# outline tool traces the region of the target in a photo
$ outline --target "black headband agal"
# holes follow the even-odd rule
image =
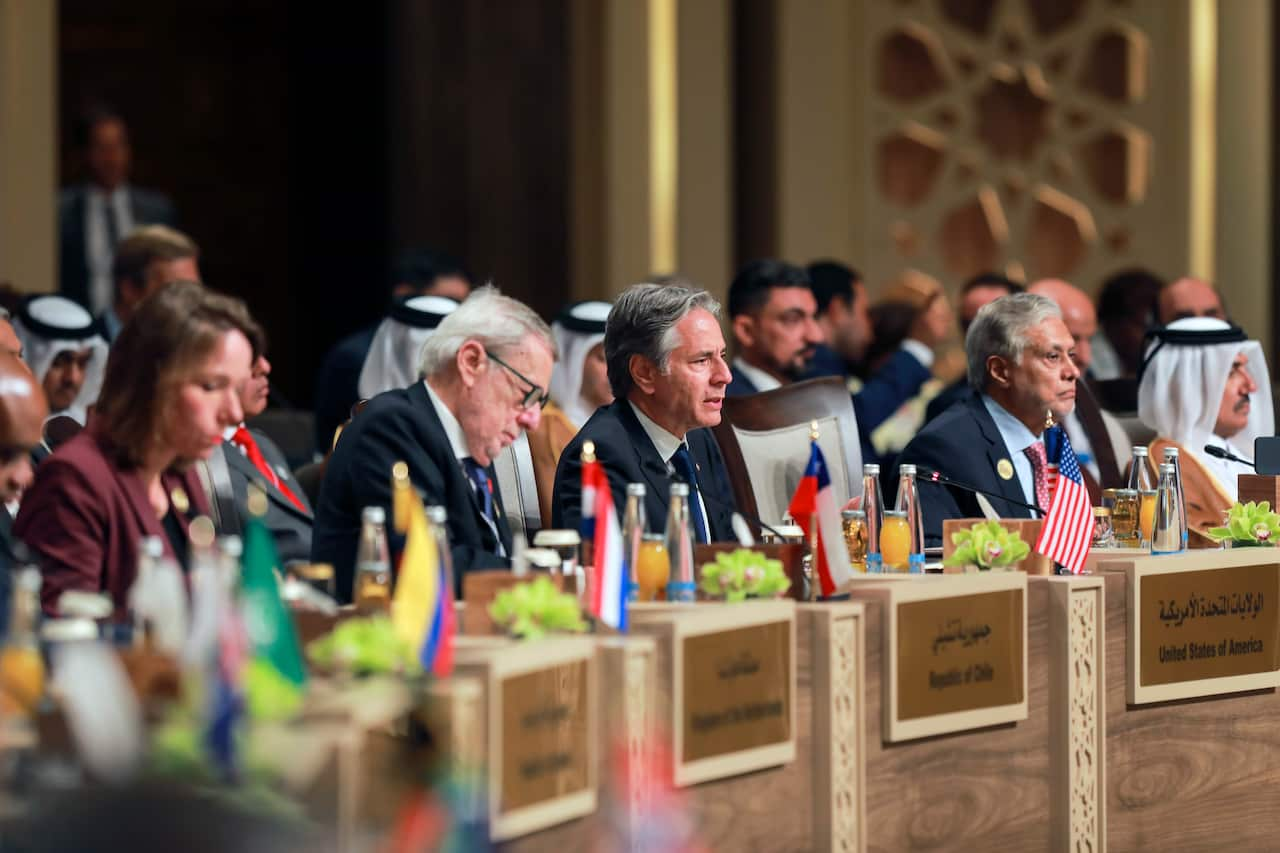
[[[408,300],[398,300],[392,306],[389,313],[390,318],[410,327],[425,329],[435,329],[448,314],[444,314],[420,310],[408,304]],[[436,296],[433,298],[449,299],[449,297]]]
[[[1149,342],[1155,340],[1156,344],[1144,358],[1138,370],[1138,382],[1140,383],[1147,368],[1158,352],[1166,345],[1197,347],[1246,342],[1250,339],[1242,328],[1233,324],[1221,329],[1177,329],[1169,327],[1155,327],[1148,329],[1144,336],[1143,345],[1144,350]]]
[[[587,302],[578,302],[565,307],[555,318],[555,322],[569,331],[581,334],[604,334],[606,330],[606,319],[595,319],[579,316],[575,311],[592,300]]]

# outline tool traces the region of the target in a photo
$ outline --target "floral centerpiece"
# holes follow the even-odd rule
[[[1224,526],[1211,528],[1205,531],[1210,538],[1218,542],[1228,541],[1236,547],[1275,546],[1280,538],[1280,515],[1272,511],[1268,501],[1254,502],[1250,501],[1246,504],[1236,503],[1228,511]]]
[[[767,558],[761,553],[745,549],[739,549],[732,552],[722,552],[716,555],[715,561],[702,565],[700,575],[700,589],[711,598],[722,598],[728,602],[739,602],[749,597],[762,598],[775,598],[786,592],[791,585],[780,560]]]
[[[547,576],[543,575],[531,582],[522,583],[501,591],[495,597],[488,611],[495,624],[506,629],[508,633],[523,640],[534,640],[552,633],[581,633],[587,630],[576,595],[561,592]]]
[[[996,569],[1006,570],[1029,555],[1031,549],[1018,532],[1008,530],[996,520],[975,523],[968,530],[959,530],[952,534],[952,542],[957,549],[943,561],[944,566],[959,566],[976,565],[981,572]]]

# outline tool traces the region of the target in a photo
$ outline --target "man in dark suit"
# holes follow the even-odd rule
[[[555,476],[552,518],[554,528],[579,529],[581,522],[582,447],[587,440],[595,443],[595,455],[606,471],[612,494],[621,516],[628,482],[646,485],[646,512],[652,529],[665,525],[672,480],[684,481],[690,485],[690,519],[697,542],[732,541],[733,498],[720,452],[708,428],[720,422],[725,389],[730,379],[716,301],[705,291],[680,285],[638,284],[621,294],[607,318],[604,344],[608,376],[616,401],[596,412],[562,452]]]
[[[407,462],[410,479],[429,505],[442,505],[448,513],[447,527],[457,592],[464,573],[476,569],[508,567],[512,546],[511,531],[503,514],[492,461],[525,430],[536,428],[547,393],[556,348],[549,328],[531,309],[489,287],[478,290],[441,323],[424,346],[420,366],[424,381],[376,396],[344,431],[329,461],[318,500],[312,546],[313,561],[334,564],[339,598],[350,599],[362,510],[369,506],[381,506],[391,518],[391,470],[396,461]]]
[[[380,321],[342,338],[325,356],[316,377],[315,411],[316,447],[326,453],[331,446],[336,429],[348,420],[352,406],[359,400],[358,385],[360,375],[371,348]],[[394,303],[416,296],[437,295],[463,301],[471,291],[471,278],[458,260],[444,253],[423,249],[404,251],[396,260],[391,295]]]
[[[273,536],[281,564],[310,560],[313,513],[304,491],[291,472],[284,454],[267,435],[258,430],[250,429],[243,422],[226,430],[223,441],[206,462],[213,505],[220,533],[240,535],[249,513],[249,483],[253,484],[267,495],[267,510],[263,520]],[[269,401],[271,365],[260,347],[254,362],[250,381],[243,386],[239,395],[246,420],[262,414]]]
[[[47,407],[40,389],[24,364],[14,354],[0,351],[0,504],[0,577],[0,637],[4,636],[9,614],[11,573],[19,562],[12,531],[13,515],[23,492],[33,481],[31,454],[40,441],[43,422],[47,414]]]
[[[971,394],[920,431],[903,450],[899,461],[937,470],[949,477],[1002,497],[989,497],[920,479],[919,488],[927,547],[942,545],[942,524],[945,519],[973,517],[1028,517],[1032,514],[1014,501],[1048,508],[1047,456],[1043,439],[1048,414],[1058,421],[1073,412],[1079,371],[1072,359],[1073,341],[1056,304],[1042,296],[1022,292],[997,299],[980,310],[965,340]]]
[[[96,317],[111,308],[113,300],[111,270],[116,244],[136,227],[148,224],[177,225],[173,203],[163,194],[138,189],[128,184],[131,156],[127,127],[119,114],[107,109],[97,109],[89,113],[81,123],[78,142],[84,151],[89,173],[89,183],[64,189],[59,198],[59,265],[61,294],[85,307]]]

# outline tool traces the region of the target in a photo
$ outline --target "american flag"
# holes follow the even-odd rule
[[[1050,461],[1054,458],[1054,450],[1057,449],[1058,476],[1052,499],[1034,550],[1060,564],[1073,574],[1081,573],[1090,545],[1093,526],[1092,506],[1083,479],[1079,463],[1061,426],[1055,426],[1046,431],[1045,442]]]

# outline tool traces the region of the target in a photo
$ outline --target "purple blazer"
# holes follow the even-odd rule
[[[136,471],[120,469],[104,444],[90,427],[66,442],[38,466],[34,484],[24,496],[12,531],[26,544],[40,564],[42,575],[41,597],[44,612],[55,615],[59,597],[66,589],[109,593],[115,607],[114,621],[127,620],[127,596],[136,574],[141,538],[150,535],[159,537],[169,558],[177,557],[149,500],[145,483]],[[161,478],[167,493],[182,488],[190,503],[190,512],[177,514],[185,535],[190,519],[210,512],[206,495],[194,470],[179,473],[166,472]]]

